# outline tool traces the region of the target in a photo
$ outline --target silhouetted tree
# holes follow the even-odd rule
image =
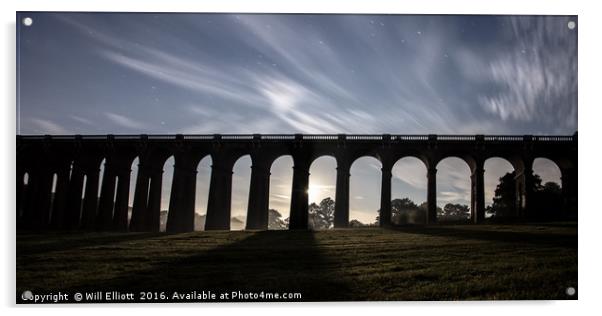
[[[493,209],[491,205],[487,206],[486,205],[485,212],[485,217],[487,218],[491,217],[495,215]]]
[[[515,175],[515,171],[508,173],[498,179],[500,181],[495,190],[495,195],[493,199],[493,203],[490,210],[494,217],[500,218],[516,216],[516,196]],[[541,179],[538,175],[534,174],[534,180],[530,189],[533,192],[537,191],[540,186],[541,188]]]
[[[529,212],[528,217],[532,220],[547,220],[562,219],[561,211],[562,207],[562,191],[560,185],[555,182],[548,182],[542,185],[542,178],[538,175],[533,173],[533,179],[531,188],[526,188],[532,192]],[[500,182],[497,186],[491,207],[486,210],[496,218],[504,218],[517,216],[515,201],[516,201],[515,172],[511,172],[506,174],[500,178]]]
[[[308,225],[310,229],[328,229],[332,228],[334,220],[335,201],[329,197],[327,197],[321,201],[319,205],[313,203],[309,205],[308,210]]]
[[[282,216],[277,210],[273,209],[269,209],[268,218],[268,228],[277,230],[280,229],[286,229],[287,227],[287,223],[282,218]]]
[[[421,204],[420,204],[419,208],[422,212],[422,216],[424,216],[423,222],[426,223],[426,219],[428,210],[428,204],[426,201]],[[436,214],[438,214],[438,215],[443,213],[443,211],[441,207],[437,206],[436,209]]]
[[[352,228],[356,228],[363,227],[368,226],[362,223],[359,220],[353,219],[349,222],[349,227]]]
[[[498,179],[500,181],[495,190],[495,195],[493,199],[493,203],[491,207],[491,212],[493,216],[498,218],[505,217],[516,216],[515,205],[516,198],[515,175],[515,171],[508,173]]]
[[[456,221],[464,221],[470,219],[470,208],[466,205],[459,204],[447,203],[443,208],[440,216],[441,220]]]
[[[391,201],[391,222],[394,224],[408,224],[409,212],[418,210],[418,206],[413,201],[408,198],[401,199],[395,199]]]
[[[391,201],[391,223],[394,225],[415,224],[419,224],[426,223],[426,201],[419,206],[412,201],[408,197],[400,199],[395,199]],[[380,215],[376,215],[376,224],[378,224],[380,220]],[[376,211],[380,214],[380,210]]]
[[[530,218],[534,220],[558,220],[563,219],[562,208],[563,210],[563,200],[561,186],[555,182],[546,182],[543,186],[539,186],[533,194],[533,203],[531,204],[532,208]]]

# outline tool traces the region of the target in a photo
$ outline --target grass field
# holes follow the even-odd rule
[[[317,301],[332,300],[459,300],[502,299],[575,299],[577,295],[570,296],[565,293],[567,286],[577,288],[577,223],[556,223],[536,225],[446,225],[392,229],[371,228],[318,231],[197,232],[184,234],[146,233],[75,233],[17,234],[17,293],[27,290],[38,292],[110,290],[127,291],[189,291],[196,290],[233,291],[300,292],[303,300]]]

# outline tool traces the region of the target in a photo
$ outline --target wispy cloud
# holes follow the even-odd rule
[[[88,125],[95,125],[93,121],[89,119],[74,115],[70,115],[70,118],[80,123]]]
[[[58,135],[73,134],[70,130],[65,128],[61,125],[50,120],[37,118],[30,118],[30,121],[37,127],[33,129],[37,131],[44,134],[54,134]]]
[[[462,160],[455,157],[443,159],[437,166],[437,199],[438,205],[442,206],[446,203],[458,203],[470,205],[471,179],[471,172],[469,166]]]
[[[162,52],[148,48],[140,47],[135,52],[143,52],[145,56],[137,57],[132,57],[110,51],[105,51],[101,54],[108,59],[116,63],[141,73],[174,85],[192,90],[197,92],[210,94],[245,104],[256,104],[257,99],[252,96],[244,93],[239,81],[229,76],[225,76],[202,66],[197,63],[190,63],[181,58],[175,57],[168,53]]]
[[[406,157],[396,162],[392,170],[392,176],[408,184],[417,189],[425,189],[427,184],[426,172],[427,172],[426,168],[423,162],[413,157]]]
[[[125,116],[119,114],[108,112],[103,114],[113,123],[121,127],[124,127],[133,130],[147,130],[148,126],[144,123]]]
[[[490,62],[489,71],[491,81],[498,86],[497,92],[481,97],[482,104],[489,111],[497,115],[503,120],[514,120],[531,122],[539,121],[549,125],[560,124],[566,128],[576,128],[577,58],[577,41],[574,34],[577,30],[571,30],[566,26],[570,18],[561,19],[554,17],[530,17],[519,16],[508,18],[510,26],[506,36],[516,38],[516,43],[500,51],[495,59]]]

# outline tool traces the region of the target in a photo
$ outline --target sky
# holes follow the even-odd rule
[[[17,134],[119,134],[308,133],[475,134],[573,134],[577,129],[577,16],[335,15],[237,14],[197,14],[17,13]],[[380,162],[364,156],[351,167],[350,217],[366,222],[373,221],[380,202]],[[453,203],[469,204],[469,167],[458,158],[448,158],[438,166],[438,204]],[[426,169],[417,161],[407,158],[397,162],[393,171],[393,197],[409,197],[419,204],[426,199]],[[272,166],[270,205],[288,217],[292,160],[284,156]],[[335,196],[336,161],[323,156],[312,165],[310,180],[310,202]],[[245,216],[251,161],[244,156],[235,164],[232,209],[234,216]],[[486,164],[486,200],[489,204],[497,179],[513,169],[505,160],[491,159]],[[208,157],[199,164],[196,212],[205,213],[211,161]],[[551,161],[537,160],[535,170],[546,180],[559,182],[559,171]],[[173,160],[165,164],[163,208],[167,207]],[[25,17],[31,18],[31,26],[21,23]]]

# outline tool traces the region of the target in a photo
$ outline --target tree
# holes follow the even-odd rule
[[[426,220],[428,212],[428,204],[426,201],[421,204],[420,204],[419,208],[421,212],[422,216],[424,216],[424,218],[421,222],[426,223]],[[436,213],[439,217],[443,212],[443,211],[441,207],[437,206],[436,209]]]
[[[332,228],[334,220],[335,201],[329,197],[327,197],[321,201],[319,205],[315,203],[310,204],[308,208],[308,226],[312,229],[328,229]]]
[[[493,199],[493,203],[490,210],[494,217],[500,218],[516,216],[516,196],[515,175],[515,171],[508,173],[498,179],[500,181],[495,190],[495,195]],[[541,187],[541,179],[536,173],[533,176],[532,186],[530,189],[531,192],[537,192]]]
[[[451,203],[447,203],[443,208],[441,213],[442,220],[461,221],[468,220],[470,217],[470,210],[468,205],[456,204]]]
[[[268,218],[268,228],[271,229],[277,230],[286,229],[288,225],[287,224],[282,218],[282,216],[277,210],[273,209],[269,209]]]
[[[563,219],[562,208],[563,210],[563,199],[561,186],[554,182],[548,182],[543,185],[538,187],[533,194],[532,199],[533,201],[531,205],[532,207],[530,218],[536,220],[558,220]]]
[[[553,220],[562,219],[562,210],[563,200],[561,186],[555,182],[548,182],[542,185],[542,178],[538,175],[533,173],[533,180],[530,188],[527,188],[531,193],[530,209],[528,211],[528,216],[530,220]],[[487,210],[496,218],[500,218],[517,216],[516,207],[515,171],[507,174],[500,178],[500,183],[497,185],[491,208]]]
[[[400,199],[395,199],[391,201],[391,222],[393,225],[416,224],[421,224],[426,223],[426,201],[419,206],[412,201],[408,197]],[[379,224],[380,220],[380,215],[376,215],[376,224]],[[380,210],[376,211],[380,214]]]
[[[508,173],[498,179],[500,181],[495,190],[495,195],[493,199],[493,203],[491,207],[491,212],[494,217],[507,217],[516,215],[515,212],[516,195],[515,180],[515,171]]]
[[[353,219],[349,222],[349,227],[352,228],[357,228],[366,226],[368,226],[362,223],[359,220]]]

